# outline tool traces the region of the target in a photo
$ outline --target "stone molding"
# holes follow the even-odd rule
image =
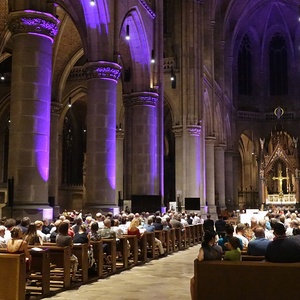
[[[51,38],[52,42],[58,32],[58,28],[59,20],[52,15],[48,13],[26,10],[28,11],[18,11],[10,13],[8,17],[8,28],[13,35],[24,33],[40,34]]]
[[[226,144],[218,144],[216,145],[215,145],[214,149],[217,151],[224,151],[226,147]]]
[[[123,129],[120,128],[116,130],[116,139],[121,140],[125,139],[124,138],[125,132]]]
[[[56,102],[52,102],[51,105],[51,114],[53,114],[60,115],[62,110],[62,106],[61,104]]]
[[[123,95],[123,103],[125,107],[140,106],[151,106],[155,107],[157,104],[159,95],[157,93],[149,92],[136,92],[127,95]]]
[[[172,127],[172,130],[176,138],[177,137],[181,137],[183,132],[183,126],[181,125],[176,125]]]
[[[210,144],[214,145],[216,141],[216,137],[214,136],[208,136],[206,137],[205,138],[205,142],[206,144]]]
[[[202,127],[199,125],[188,125],[187,127],[187,131],[190,136],[200,136]]]
[[[96,62],[88,62],[88,63],[84,65],[85,72],[87,79],[97,78],[107,80],[111,80],[117,83],[117,82],[121,75],[121,71],[122,67],[118,64],[114,62],[102,61],[98,61]]]

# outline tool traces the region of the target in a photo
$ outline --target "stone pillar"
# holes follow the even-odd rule
[[[225,145],[221,144],[215,146],[215,177],[216,191],[216,195],[218,195],[218,207],[222,210],[226,209],[225,198],[225,160],[224,155]]]
[[[123,187],[123,183],[124,173],[123,175],[124,169],[124,150],[123,152],[124,146],[123,147],[124,141],[124,130],[121,128],[117,128],[116,133],[117,150],[116,153],[116,198],[116,202],[118,202],[119,198],[124,199],[123,192],[124,194]]]
[[[56,102],[52,102],[51,107],[51,123],[50,146],[50,159],[49,182],[49,204],[54,206],[55,209],[54,214],[55,217],[59,214],[60,210],[58,206],[58,187],[60,183],[60,174],[59,170],[61,170],[59,163],[60,162],[59,157],[60,149],[61,151],[60,144],[60,138],[61,140],[59,125],[59,120],[62,108],[61,104]]]
[[[182,196],[184,192],[185,194],[185,164],[183,152],[184,151],[183,144],[183,126],[181,125],[176,125],[172,127],[175,138],[175,181],[176,195],[177,207],[179,203],[180,200],[182,206]]]
[[[211,214],[216,214],[215,192],[215,163],[214,150],[214,146],[216,138],[213,136],[207,136],[205,139],[205,147],[206,169],[206,197],[207,201],[208,211]]]
[[[45,216],[45,209],[49,209],[48,198],[49,162],[50,140],[50,114],[52,69],[52,49],[53,39],[57,33],[59,21],[52,14],[40,12],[19,10],[9,14],[8,27],[12,35],[12,43],[13,47],[12,56],[11,98],[10,115],[10,130],[8,174],[9,178],[14,178],[14,216],[34,215],[34,218]]]
[[[86,199],[85,208],[90,211],[95,212],[101,210],[106,211],[117,206],[116,201],[116,102],[117,82],[121,73],[121,68],[117,63],[102,61],[90,62],[85,65],[87,77],[87,138],[86,161]]]
[[[200,193],[201,173],[201,153],[200,142],[201,126],[197,125],[188,125],[187,128],[187,134],[188,132],[186,149],[187,151],[187,167],[188,173],[187,171],[185,181],[186,183],[186,192],[185,197],[199,197]]]
[[[125,142],[126,164],[125,187],[126,185],[126,196],[130,200],[132,195],[159,195],[159,174],[157,124],[157,108],[158,94],[151,92],[136,92],[128,95],[125,95],[123,100],[125,108]]]
[[[234,205],[233,192],[233,186],[234,188],[233,179],[234,172],[233,169],[233,152],[231,151],[226,151],[225,154],[225,203],[227,208],[232,209]]]

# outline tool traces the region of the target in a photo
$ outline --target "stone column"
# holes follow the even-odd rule
[[[90,62],[85,65],[87,77],[87,138],[86,161],[86,199],[85,208],[92,212],[101,210],[106,211],[117,206],[116,201],[116,102],[117,82],[121,73],[121,68],[117,63],[102,61]]]
[[[8,174],[9,178],[14,178],[14,210],[13,215],[17,216],[28,215],[34,215],[34,217],[43,217],[44,209],[49,209],[48,199],[49,162],[50,140],[50,113],[52,70],[52,49],[53,39],[57,33],[59,21],[52,14],[34,11],[20,11],[9,13],[8,27],[12,35],[13,54],[12,59],[11,95],[10,118],[10,136]]]
[[[172,127],[175,138],[175,181],[176,195],[177,207],[179,203],[180,200],[182,206],[182,197],[184,192],[185,194],[185,165],[184,156],[183,151],[184,153],[183,142],[183,126],[181,125],[176,125]]]
[[[52,102],[51,107],[51,123],[50,146],[50,159],[49,182],[49,200],[50,200],[49,204],[51,205],[53,204],[55,208],[54,215],[55,216],[59,215],[58,198],[58,188],[60,181],[60,174],[59,170],[61,169],[59,165],[60,159],[59,161],[60,145],[60,139],[59,120],[62,108],[61,104],[56,102]]]
[[[124,169],[124,156],[123,152],[124,146],[123,147],[124,141],[124,130],[121,128],[117,128],[116,133],[117,150],[116,153],[116,192],[117,190],[116,197],[116,202],[118,202],[119,198],[124,199],[123,192],[124,194],[123,187],[123,181],[124,173],[123,175]],[[119,194],[120,191],[120,196]]]
[[[126,164],[126,173],[125,177],[126,195],[130,200],[132,195],[159,195],[159,174],[157,124],[157,110],[158,94],[151,92],[136,92],[128,95],[125,95],[123,100],[125,108],[125,142]]]
[[[216,191],[216,195],[218,195],[218,207],[222,210],[226,209],[225,198],[225,160],[224,155],[225,145],[221,144],[215,146],[215,177]]]
[[[187,130],[188,135],[187,138],[187,168],[188,172],[186,174],[186,192],[185,197],[199,197],[200,193],[201,173],[201,153],[200,142],[201,126],[197,125],[188,125]]]
[[[214,150],[214,146],[216,139],[214,136],[207,136],[205,139],[205,147],[206,169],[206,197],[207,201],[208,211],[211,214],[216,214],[215,192],[215,163]]]
[[[233,186],[234,188],[233,181],[233,177],[234,173],[233,168],[233,152],[231,151],[226,151],[225,154],[225,201],[227,208],[233,208],[234,204],[233,195]]]

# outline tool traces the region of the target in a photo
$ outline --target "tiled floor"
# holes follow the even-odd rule
[[[78,289],[65,291],[46,299],[67,300],[96,300],[104,298],[111,300],[150,300],[154,299],[159,300],[167,299],[174,300],[190,300],[189,284],[190,279],[193,275],[193,263],[198,253],[199,247],[197,245],[186,250],[178,252],[161,259],[152,261],[144,265],[135,267],[129,270],[105,279],[101,279],[93,283],[80,286]]]

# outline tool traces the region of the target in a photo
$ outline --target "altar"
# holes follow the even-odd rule
[[[284,195],[278,194],[269,194],[266,200],[266,204],[268,205],[272,204],[277,205],[295,205],[296,203],[296,195],[294,194],[282,194]]]

